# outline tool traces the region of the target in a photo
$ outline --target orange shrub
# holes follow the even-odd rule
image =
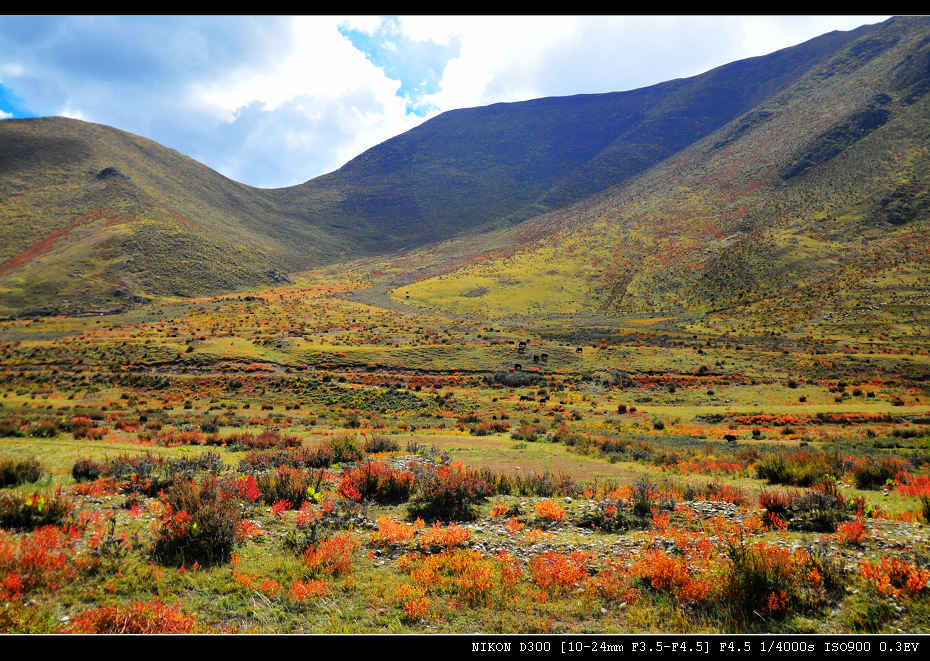
[[[930,570],[919,568],[915,565],[899,558],[887,556],[874,565],[867,560],[861,560],[859,565],[860,573],[876,590],[883,594],[896,597],[902,594],[911,595],[917,594],[925,589],[930,581]]]
[[[661,532],[668,530],[670,523],[670,514],[666,512],[664,514],[657,511],[653,511],[652,522],[655,528]]]
[[[60,585],[75,578],[83,565],[70,554],[73,548],[78,532],[66,532],[53,526],[44,526],[23,537],[18,537],[0,529],[0,601],[18,601],[22,595],[38,588],[49,588],[54,590]]]
[[[435,523],[431,528],[425,530],[419,540],[419,545],[421,549],[429,551],[445,548],[452,548],[463,545],[471,536],[471,532],[462,525],[454,524],[444,528]]]
[[[525,541],[531,544],[539,543],[543,540],[551,539],[554,537],[554,533],[550,533],[537,529],[533,528],[525,531],[524,536]]]
[[[102,634],[116,633],[139,634],[178,634],[195,633],[199,628],[195,619],[179,609],[166,606],[157,599],[150,602],[136,601],[128,605],[107,606],[85,612],[79,615],[66,627],[60,632],[67,633]]]
[[[306,550],[303,556],[303,562],[311,571],[335,575],[347,573],[351,570],[351,555],[358,547],[358,543],[349,531],[321,540],[317,545]]]
[[[632,577],[621,562],[613,562],[607,559],[594,576],[589,576],[585,582],[585,593],[588,598],[599,598],[608,602],[621,602],[632,603],[639,597],[640,591],[632,586]]]
[[[449,550],[431,555],[403,555],[399,561],[400,570],[409,572],[415,586],[402,586],[398,597],[403,601],[422,598],[428,594],[450,594],[472,605],[490,605],[495,596],[503,599],[510,595],[521,572],[514,559],[505,553],[498,554],[495,558],[486,558],[476,550]]]
[[[551,521],[562,521],[566,515],[565,510],[551,499],[541,501],[537,501],[534,506],[536,514],[541,518]]]
[[[493,505],[490,512],[490,516],[493,518],[497,518],[506,515],[509,509],[505,503],[499,501]]]
[[[540,589],[540,599],[544,599],[548,595],[565,593],[569,588],[576,587],[587,574],[590,554],[576,551],[567,556],[551,551],[535,556],[530,562],[530,569],[534,582]]]
[[[75,494],[86,496],[94,495],[95,496],[116,494],[117,490],[117,486],[115,482],[112,478],[101,478],[96,480],[87,482],[80,482],[74,485],[71,489]]]
[[[381,462],[374,462],[370,461],[345,472],[337,489],[338,495],[347,500],[372,500],[385,504],[394,504],[406,501],[413,489],[414,481],[414,474],[409,471],[398,471]]]
[[[695,603],[704,602],[709,598],[711,591],[711,585],[705,581],[693,576],[691,570],[691,564],[686,556],[672,556],[663,551],[652,550],[644,553],[637,559],[630,571],[633,576],[637,577],[658,591],[667,591],[675,594],[679,601]]]
[[[836,538],[842,543],[848,545],[856,545],[861,543],[869,534],[862,521],[857,519],[853,521],[841,523],[837,525],[836,534]]]
[[[304,581],[297,578],[291,586],[288,594],[289,598],[299,602],[309,599],[327,595],[330,590],[330,585],[324,581],[311,579]]]
[[[930,475],[925,476],[908,476],[907,483],[896,486],[898,491],[905,495],[917,497],[930,496]]]
[[[422,597],[409,600],[403,603],[403,607],[405,619],[411,622],[416,622],[426,618],[429,612],[430,600],[426,597]]]
[[[411,539],[417,530],[423,528],[425,524],[422,519],[418,519],[412,524],[407,524],[395,521],[392,517],[383,516],[378,518],[378,531],[372,535],[371,543],[380,545],[394,543]]]

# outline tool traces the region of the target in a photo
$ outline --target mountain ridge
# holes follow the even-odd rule
[[[846,32],[835,31],[780,51],[723,65],[702,74],[628,91],[553,97],[449,111],[360,154],[338,170],[288,188],[260,189],[233,181],[174,150],[128,132],[76,120],[45,118],[0,121],[0,256],[0,313],[17,315],[119,307],[151,298],[219,293],[286,281],[287,273],[355,258],[408,250],[458,236],[473,237],[518,226],[623,185],[735,122],[765,123],[772,118],[753,114],[768,103],[777,112],[777,97],[816,70],[826,78],[848,75],[894,48],[892,32],[924,29],[926,19],[892,20]],[[924,83],[919,73],[898,74],[918,87]],[[841,62],[834,59],[852,44],[857,45]]]

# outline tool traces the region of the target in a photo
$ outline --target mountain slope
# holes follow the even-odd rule
[[[630,180],[741,117],[766,121],[763,115],[745,115],[816,72],[839,66],[831,75],[850,76],[896,47],[885,26],[866,26],[850,32],[834,32],[769,55],[729,64],[701,75],[626,92],[541,99],[447,112],[362,154],[337,171],[290,188],[263,190],[239,184],[176,152],[144,138],[104,126],[60,118],[0,121],[0,313],[17,315],[126,307],[152,296],[193,295],[230,291],[282,281],[287,272],[422,245],[456,236],[505,229],[534,216],[562,208]],[[855,121],[837,140],[849,139],[858,129]],[[733,142],[738,126],[715,140]],[[832,147],[797,158],[822,158]],[[838,52],[848,52],[841,64],[835,64]]]
[[[358,156],[338,171],[279,192],[290,210],[330,229],[351,231],[361,241],[377,240],[388,249],[404,248],[474,230],[507,225],[558,208],[622,182],[706,135],[798,79],[804,73],[871,28],[865,27],[849,32],[833,32],[773,54],[732,63],[691,78],[675,80],[627,92],[545,98],[447,112]]]
[[[192,295],[256,286],[283,279],[288,271],[309,263],[337,259],[347,254],[350,248],[343,237],[333,237],[300,219],[278,211],[266,192],[231,181],[189,158],[147,139],[105,126],[61,118],[0,121],[0,304],[8,311],[79,311],[122,304],[133,296],[164,295]]]
[[[528,221],[512,230],[512,251],[491,253],[462,269],[396,289],[395,298],[423,306],[490,315],[607,312],[616,315],[715,315],[739,330],[798,327],[834,318],[867,319],[891,328],[896,314],[928,316],[930,257],[925,237],[930,224],[930,24],[926,18],[898,18],[869,31],[785,89],[723,127],[633,179],[590,201]],[[881,314],[863,311],[875,306],[888,308]]]

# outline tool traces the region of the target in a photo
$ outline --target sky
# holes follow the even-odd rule
[[[269,188],[293,185],[336,169],[365,150],[446,110],[551,96],[628,90],[700,73],[735,60],[766,54],[833,30],[847,30],[885,20],[888,16],[658,16],[492,16],[404,16],[400,17],[280,16],[0,16],[0,119],[57,115],[105,124],[147,137],[200,161],[228,177],[253,186]]]

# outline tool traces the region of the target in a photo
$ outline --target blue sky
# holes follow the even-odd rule
[[[547,96],[626,90],[697,74],[730,61],[760,55],[801,42],[834,29],[845,30],[884,20],[887,16],[557,17],[404,16],[400,17],[165,16],[147,17],[92,16],[0,17],[0,118],[60,115],[106,124],[145,136],[188,155],[239,181],[262,188],[292,185],[333,170],[361,152],[446,110]]]
[[[339,26],[339,32],[347,38],[355,48],[364,53],[367,59],[382,70],[386,76],[401,83],[396,95],[406,100],[406,112],[422,117],[440,109],[436,106],[423,100],[426,96],[439,93],[442,74],[448,62],[460,54],[460,38],[454,35],[449,44],[438,44],[431,41],[416,41],[403,34],[398,17],[385,17],[372,33],[345,25]]]

